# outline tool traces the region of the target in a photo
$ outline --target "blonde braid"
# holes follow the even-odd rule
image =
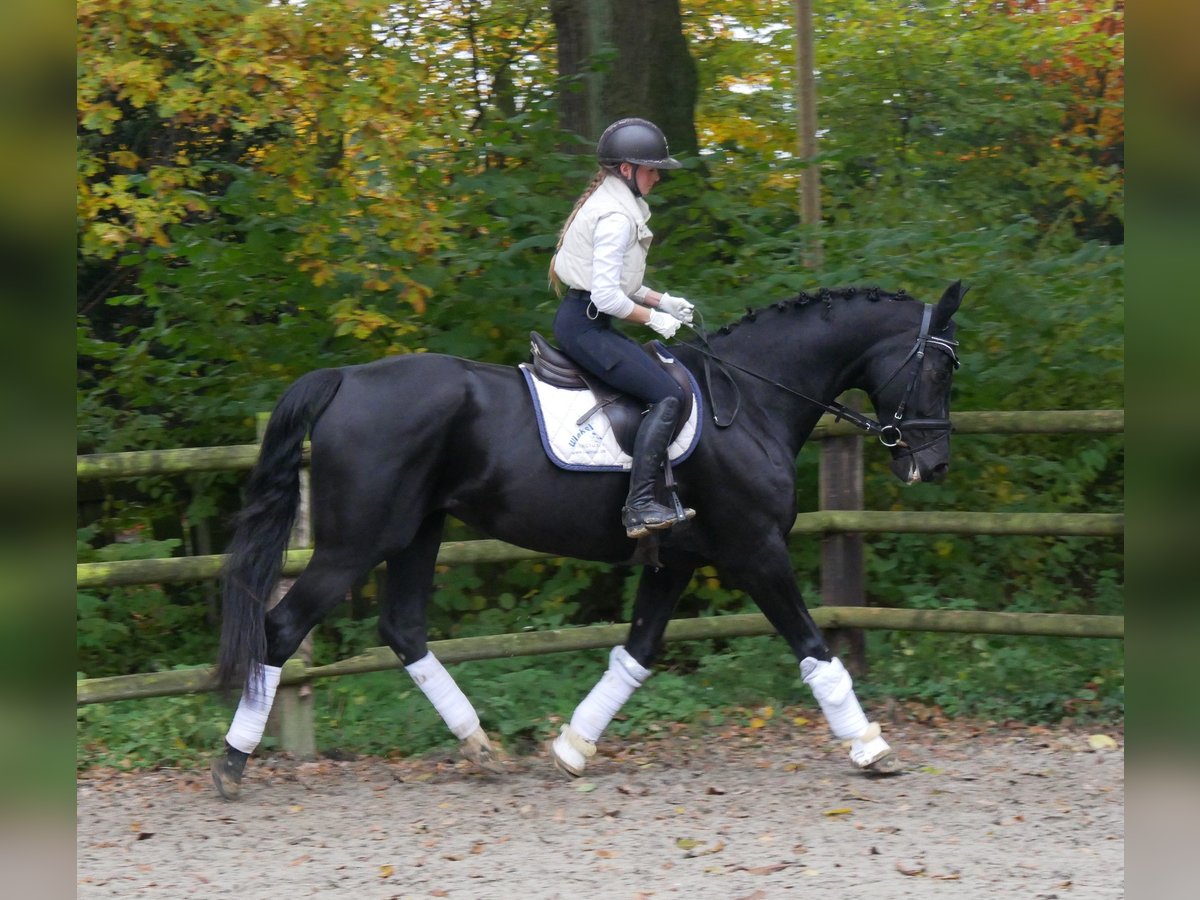
[[[592,180],[576,202],[559,234],[554,253],[550,261],[548,273],[549,282],[557,296],[562,296],[562,290],[563,286],[555,271],[554,262],[558,252],[561,248],[565,236],[576,215],[585,202],[599,187],[609,173],[605,168],[600,167]]]

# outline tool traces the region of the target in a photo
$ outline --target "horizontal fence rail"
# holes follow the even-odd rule
[[[1124,616],[996,612],[965,610],[918,610],[863,607],[817,607],[810,611],[820,629],[855,628],[909,631],[1123,639]],[[624,641],[629,624],[609,624],[454,639],[429,642],[429,648],[443,664],[608,648]],[[77,681],[77,705],[213,691],[211,666]],[[669,621],[664,641],[722,639],[775,634],[774,629],[762,614],[752,613]],[[285,665],[280,685],[295,685],[319,679],[403,668],[403,664],[389,648],[377,647],[349,659],[309,668],[293,658]]]
[[[84,455],[77,457],[77,479],[81,481],[116,478],[177,474],[196,470],[215,471],[237,471],[251,468],[258,456],[258,444],[218,447],[156,450]],[[961,412],[953,414],[954,432],[960,434],[1115,434],[1124,432],[1124,410],[1062,410],[1058,411],[989,411]],[[844,421],[838,422],[830,415],[824,415],[812,435],[812,439],[861,434],[858,429]]]
[[[828,510],[799,514],[790,534],[859,533],[923,533],[1117,537],[1124,534],[1124,514],[844,511]],[[141,584],[159,584],[209,580],[218,576],[225,557],[221,555],[85,563],[77,564],[77,588]],[[531,550],[493,539],[443,543],[436,562],[443,565],[502,562],[554,558],[553,554]],[[312,549],[287,551],[282,575],[298,575],[311,560]]]
[[[1124,537],[1124,514],[995,513],[947,511],[905,512],[826,509],[797,515],[790,534],[946,533],[951,534]],[[822,629],[873,629],[1034,636],[1124,639],[1124,617],[1049,613],[1014,613],[970,610],[874,608],[863,605],[827,606],[811,609],[813,619]],[[78,481],[177,474],[194,471],[237,471],[252,468],[258,454],[258,444],[233,446],[87,455],[76,458]],[[435,641],[429,646],[446,663],[607,648],[623,641],[628,624],[609,624]],[[1073,410],[1059,411],[963,412],[954,415],[955,431],[960,434],[1116,434],[1124,431],[1124,410]],[[201,581],[219,577],[224,555],[77,564],[77,588]],[[202,692],[213,690],[210,666],[77,681],[78,705]],[[774,634],[774,629],[760,613],[671,620],[664,635],[667,641],[718,639]],[[402,668],[392,650],[379,646],[352,658],[310,668],[296,658],[285,664],[281,686],[294,686],[325,678]],[[443,542],[436,562],[443,565],[512,562],[556,557],[495,539]],[[861,434],[852,425],[824,416],[812,435],[814,439]],[[281,574],[297,575],[311,559],[312,550],[288,550]]]

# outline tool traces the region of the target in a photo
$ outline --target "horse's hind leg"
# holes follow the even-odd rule
[[[443,513],[433,513],[422,523],[414,540],[401,552],[390,555],[387,559],[387,572],[379,622],[380,635],[399,657],[409,675],[430,701],[450,730],[460,741],[460,749],[464,756],[484,770],[495,773],[502,772],[475,709],[449,673],[427,645],[427,607],[433,591],[433,574],[444,522]]]
[[[370,566],[369,560],[337,561],[318,550],[309,565],[296,580],[281,601],[266,614],[267,652],[259,677],[250,676],[226,737],[225,754],[212,764],[212,776],[218,792],[227,799],[237,799],[246,762],[261,740],[285,662],[295,653],[304,637],[343,599],[355,579]]]
[[[663,634],[677,600],[691,579],[691,568],[674,569],[645,567],[641,577],[626,644],[613,648],[606,673],[575,710],[570,721],[551,744],[550,751],[556,767],[575,777],[582,775],[588,759],[595,754],[597,741],[620,709],[633,693],[651,675],[650,667],[661,650]]]

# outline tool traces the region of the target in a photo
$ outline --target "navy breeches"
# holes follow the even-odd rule
[[[571,289],[564,298],[554,319],[554,335],[561,349],[579,364],[597,377],[616,388],[648,403],[656,403],[669,397],[676,397],[682,403],[685,399],[682,388],[648,356],[637,343],[612,327],[612,317],[603,313],[597,313],[591,303],[589,292]],[[595,318],[588,317],[589,308]]]

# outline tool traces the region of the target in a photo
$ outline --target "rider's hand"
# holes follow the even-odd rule
[[[681,325],[680,321],[665,313],[657,309],[650,309],[649,313],[650,317],[647,325],[656,332],[666,339],[672,338]]]
[[[663,291],[657,308],[670,315],[682,323],[690,325],[693,321],[693,315],[694,305],[684,298],[673,296]]]

